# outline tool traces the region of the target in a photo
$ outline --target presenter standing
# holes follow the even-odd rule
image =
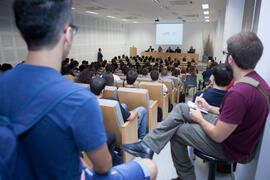
[[[102,63],[103,61],[103,55],[101,51],[103,50],[100,48],[99,47],[98,52],[97,58],[98,62]]]

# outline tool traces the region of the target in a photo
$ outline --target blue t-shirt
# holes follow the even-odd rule
[[[88,91],[83,89],[70,95],[58,104],[36,125],[30,131],[26,133],[22,139],[22,144],[30,162],[36,179],[42,180],[53,179],[80,179],[81,172],[80,159],[80,152],[83,151],[89,152],[94,150],[106,143],[106,136],[102,120],[102,115],[96,97]],[[9,117],[18,111],[19,108],[45,83],[53,79],[59,78],[65,80],[57,70],[47,67],[45,67],[22,64],[0,76],[0,114]],[[70,81],[70,85],[74,87],[79,86]]]
[[[203,98],[211,105],[218,107],[220,107],[221,104],[225,95],[226,95],[227,91],[223,90],[221,90],[213,88],[209,88],[204,91],[204,92],[199,91],[195,94],[193,98],[193,102],[195,102],[196,97],[201,95],[203,93]]]

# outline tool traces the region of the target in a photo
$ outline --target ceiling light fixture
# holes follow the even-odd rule
[[[96,15],[100,13],[98,13],[90,11],[85,11],[85,13],[94,14]]]
[[[117,17],[111,16],[107,16],[106,17],[111,18],[115,18]]]
[[[133,23],[139,23],[135,21],[134,21]]]
[[[209,8],[209,4],[202,4],[202,9],[208,9]]]
[[[209,19],[206,19],[205,22],[210,22]]]
[[[204,13],[203,11],[204,15],[209,15],[209,11],[204,11]]]
[[[209,16],[206,16],[203,18],[208,19],[209,19]]]
[[[127,21],[127,19],[120,19],[123,21]]]
[[[72,10],[75,10],[77,8],[72,7]]]

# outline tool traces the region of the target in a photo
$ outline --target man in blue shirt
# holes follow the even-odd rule
[[[220,64],[213,69],[213,78],[211,81],[212,86],[211,88],[207,88],[204,92],[199,91],[195,94],[193,98],[193,102],[195,102],[197,96],[201,96],[199,95],[203,94],[202,96],[208,103],[209,104],[218,107],[220,107],[221,103],[222,103],[223,99],[226,94],[227,93],[226,88],[230,83],[232,81],[233,75],[231,68],[228,65],[224,64]]]
[[[40,120],[32,129],[19,139],[21,142],[27,158],[31,165],[31,169],[34,179],[44,180],[47,179],[81,179],[82,169],[80,161],[80,152],[84,151],[93,164],[93,171],[97,174],[104,174],[111,171],[112,166],[111,157],[106,142],[106,136],[103,125],[101,112],[95,96],[86,90],[82,89],[71,94],[61,101]],[[3,74],[0,79],[0,114],[12,118],[39,88],[57,79],[59,83],[65,81],[70,84],[70,87],[79,88],[79,86],[66,79],[61,76],[60,72],[62,60],[66,58],[71,48],[73,37],[76,35],[78,28],[72,24],[72,19],[71,0],[64,0],[60,1],[50,0],[14,0],[13,7],[16,24],[21,34],[27,45],[28,51],[28,55],[24,64],[19,65],[15,68]],[[127,168],[131,166],[136,175],[142,179],[154,178],[156,174],[156,168],[152,161],[143,161],[134,161],[114,168],[116,172],[121,172],[121,167]],[[40,103],[45,103],[47,98],[43,98]],[[128,174],[123,174],[124,179],[128,179]],[[23,175],[19,176],[15,179],[24,179]],[[90,177],[89,173],[85,173],[86,177]],[[48,93],[48,98],[52,95]]]

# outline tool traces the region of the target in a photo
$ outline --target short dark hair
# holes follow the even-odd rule
[[[104,88],[105,90],[105,79],[99,77],[95,77],[97,78],[92,79],[90,83],[90,88],[91,92],[98,96],[98,94],[99,96]]]
[[[0,70],[2,70],[4,72],[13,68],[14,67],[10,64],[5,63],[3,64],[2,65],[2,66]]]
[[[163,76],[167,76],[168,74],[168,70],[166,68],[162,68],[161,71],[161,75]],[[168,67],[169,67],[169,66],[168,65]]]
[[[136,80],[138,76],[138,74],[135,70],[131,69],[132,70],[129,70],[126,77],[127,83],[127,84],[131,85],[134,84],[134,83]]]
[[[157,81],[159,77],[159,72],[155,70],[152,70],[150,74],[151,78],[153,81]]]
[[[213,74],[215,81],[215,83],[219,86],[220,86],[224,87],[229,85],[233,78],[233,71],[230,65],[226,63],[222,63],[218,65],[213,69]]]
[[[254,32],[241,32],[239,33],[234,35],[227,40],[227,46],[228,52],[233,58],[238,67],[242,69],[254,69],[257,63],[262,55],[263,51],[263,45],[261,41]]]
[[[87,68],[85,69],[79,74],[78,81],[79,83],[83,83],[88,84],[90,83],[92,79],[95,74],[95,72],[91,71]]]
[[[106,86],[113,86],[114,84],[114,78],[112,74],[110,73],[106,73],[108,72],[104,73],[102,77],[106,80],[105,81]]]
[[[106,72],[114,73],[114,65],[110,64],[108,64],[105,69],[106,69]]]
[[[146,76],[148,74],[148,70],[145,68],[143,68],[141,74],[142,72],[142,75]]]
[[[39,50],[44,48],[51,49],[56,45],[60,38],[60,34],[64,32],[64,26],[72,22],[72,17],[71,0],[15,0],[13,4],[13,9],[15,16],[16,25],[23,37],[26,42],[27,46],[29,50]]]

